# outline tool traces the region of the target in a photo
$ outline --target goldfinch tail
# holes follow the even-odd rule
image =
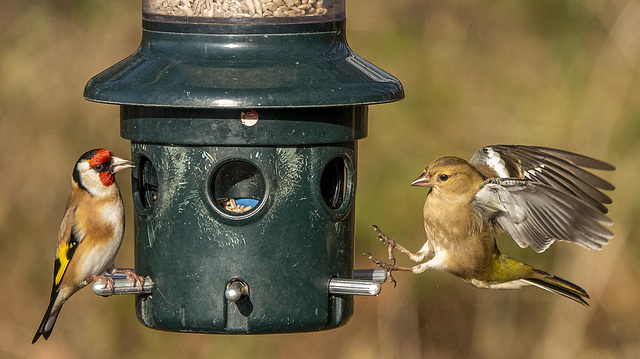
[[[589,306],[588,302],[585,300],[590,298],[585,290],[578,286],[566,280],[537,269],[533,269],[533,276],[522,279],[522,280],[527,283],[550,292],[555,293],[575,301],[585,306]]]
[[[32,341],[32,345],[42,336],[46,341],[51,334],[61,307],[66,300],[62,300],[61,297],[59,301],[60,293],[61,292],[57,291],[52,293],[49,305],[41,322],[39,328],[36,333]]]

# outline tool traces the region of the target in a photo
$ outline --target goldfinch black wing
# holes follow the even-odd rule
[[[65,213],[58,236],[58,245],[56,251],[56,257],[54,263],[54,270],[53,291],[57,290],[69,266],[69,264],[76,250],[78,245],[83,239],[74,228],[76,207],[68,204]]]
[[[47,340],[51,334],[61,307],[67,299],[59,301],[60,287],[65,274],[69,268],[69,264],[76,250],[78,245],[81,241],[73,227],[75,212],[75,207],[70,206],[72,197],[70,197],[58,235],[58,243],[54,265],[53,285],[52,286],[50,301],[44,316],[32,341],[32,345],[42,336]]]
[[[526,180],[512,179],[492,178],[485,181],[472,201],[472,205],[477,214],[483,218],[499,226],[523,248],[529,246],[537,252],[545,251],[555,240],[569,241],[590,249],[600,249],[614,236],[606,227],[612,225],[612,221],[601,211],[572,195],[545,184]]]
[[[510,145],[493,145],[484,147],[477,152],[471,159],[471,163],[488,166],[494,170],[500,178],[513,178],[546,184],[580,199],[604,213],[608,211],[605,205],[612,202],[610,198],[599,190],[615,190],[615,186],[585,169],[614,170],[615,167],[605,162],[586,156],[562,150],[536,146]]]

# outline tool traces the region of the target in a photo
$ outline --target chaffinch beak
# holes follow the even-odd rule
[[[112,159],[109,171],[112,175],[124,169],[129,168],[135,167],[132,162],[119,157],[113,156],[110,158]]]
[[[431,187],[431,189],[434,185],[434,184],[431,180],[431,179],[430,175],[429,177],[425,171],[423,174],[414,180],[411,184],[411,186],[427,187]]]

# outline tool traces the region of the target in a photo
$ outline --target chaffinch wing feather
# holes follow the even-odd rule
[[[611,171],[615,170],[615,166],[600,160],[587,156],[563,150],[553,148],[538,146],[520,146],[514,145],[517,147],[524,147],[530,149],[534,149],[552,156],[554,158],[563,158],[579,166],[593,169],[606,170]]]
[[[543,183],[582,200],[604,213],[608,213],[604,204],[610,204],[612,200],[598,189],[611,190],[616,189],[612,184],[580,167],[603,170],[612,170],[616,167],[602,161],[586,156],[566,151],[536,146],[502,145],[492,145],[480,149],[471,159],[472,164],[490,166],[500,178],[510,178],[525,179],[535,182]]]
[[[600,249],[614,236],[605,226],[613,225],[611,220],[594,207],[587,205],[579,199],[545,184],[523,180],[494,178],[485,181],[472,201],[473,209],[482,217],[498,225],[523,248],[530,246],[537,252],[545,251],[555,240],[570,241],[591,249]]]

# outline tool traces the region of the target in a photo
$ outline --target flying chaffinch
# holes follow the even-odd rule
[[[603,205],[611,203],[611,199],[599,190],[615,190],[613,185],[584,169],[615,170],[612,165],[589,157],[561,150],[534,146],[494,145],[481,148],[469,162],[457,157],[442,157],[433,161],[411,185],[430,188],[424,207],[424,224],[427,240],[421,249],[414,254],[386,236],[374,225],[381,241],[389,246],[389,259],[393,259],[393,264],[384,263],[370,255],[370,259],[388,271],[410,271],[417,274],[433,269],[451,273],[479,288],[509,289],[532,285],[566,297],[587,306],[588,293],[580,287],[563,279],[510,258],[500,252],[495,241],[496,232],[500,227],[523,248],[529,246],[538,253],[544,251],[556,240],[570,241],[589,249],[601,249],[614,235],[606,228],[613,223],[606,215],[608,209]],[[394,247],[416,262],[426,261],[413,267],[395,266]]]

